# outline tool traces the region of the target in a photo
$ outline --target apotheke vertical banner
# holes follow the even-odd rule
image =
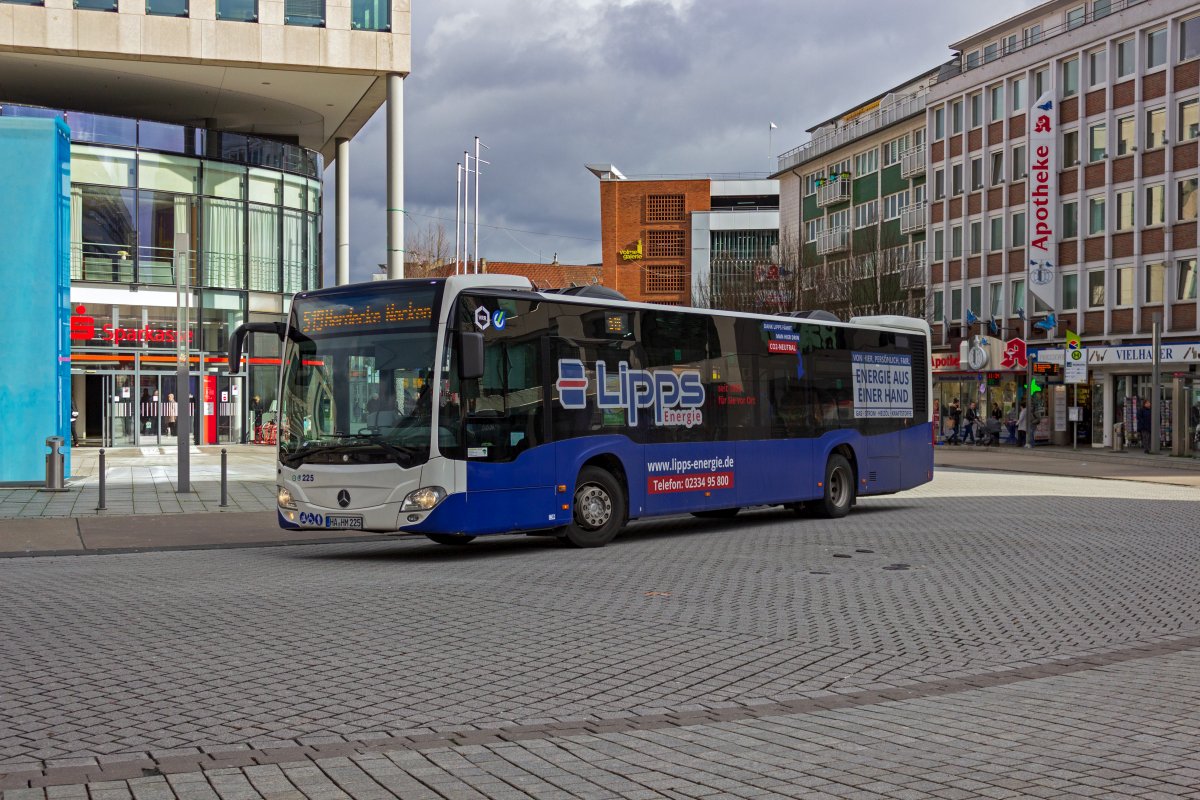
[[[1028,208],[1026,228],[1027,245],[1026,256],[1028,263],[1027,275],[1030,292],[1050,309],[1055,309],[1057,304],[1057,246],[1059,235],[1057,215],[1058,193],[1057,111],[1053,92],[1049,91],[1040,96],[1030,112],[1028,120]]]

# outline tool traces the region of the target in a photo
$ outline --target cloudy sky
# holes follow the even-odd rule
[[[805,129],[950,58],[948,44],[1034,5],[1037,0],[910,0],[904,3],[858,0],[412,0],[412,74],[405,80],[406,231],[444,225],[453,250],[456,165],[477,134],[488,147],[480,192],[480,255],[490,260],[592,263],[600,261],[598,181],[584,168],[587,163],[613,163],[627,176],[768,172],[777,155],[809,139]],[[382,108],[351,144],[352,280],[363,280],[385,260],[385,120]],[[326,283],[333,283],[333,168],[326,173]]]

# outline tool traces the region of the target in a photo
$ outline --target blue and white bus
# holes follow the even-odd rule
[[[284,341],[278,408],[278,514],[282,527],[423,534],[438,544],[464,544],[481,535],[519,533],[554,535],[576,547],[604,546],[632,519],[684,513],[725,518],[747,507],[777,505],[828,517],[847,515],[858,497],[894,493],[932,480],[930,329],[923,320],[901,317],[858,318],[847,322],[661,306],[567,292],[538,291],[522,276],[475,275],[433,280],[382,281],[299,293],[286,323],[244,325],[233,337],[229,364],[240,365],[242,340],[247,332],[273,329]]]

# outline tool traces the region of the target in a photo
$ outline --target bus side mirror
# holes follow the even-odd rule
[[[482,334],[477,332],[459,332],[458,337],[458,377],[462,380],[478,379],[484,375],[484,339]]]

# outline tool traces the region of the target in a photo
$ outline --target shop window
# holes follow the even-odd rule
[[[303,212],[286,209],[282,212],[283,222],[282,259],[284,283],[284,293],[291,294],[304,290],[306,256],[304,247],[305,233],[305,222]]]
[[[228,335],[245,320],[245,299],[243,293],[205,290],[201,292],[201,346],[205,351],[223,353],[228,351]]]
[[[176,283],[175,268],[175,230],[187,229],[189,237],[187,258],[190,267],[195,256],[196,246],[195,201],[190,197],[161,192],[141,191],[138,197],[138,269],[137,278],[140,283],[172,285]]]
[[[245,288],[245,237],[244,232],[245,206],[243,202],[216,198],[203,198],[201,208],[202,226],[201,248],[202,280],[204,285],[225,288]]]
[[[1164,299],[1166,271],[1165,264],[1161,263],[1151,263],[1144,266],[1145,285],[1144,290],[1144,302],[1148,304],[1162,304]]]
[[[71,200],[72,234],[78,239],[72,242],[72,279],[95,281],[129,283],[134,281],[135,235],[135,192],[131,189],[91,186],[73,187]]]
[[[1105,295],[1105,272],[1102,268],[1098,270],[1092,270],[1088,272],[1088,307],[1092,309],[1103,308],[1106,300]]]
[[[250,289],[259,291],[276,292],[280,291],[281,239],[281,214],[277,207],[251,203],[248,207],[249,238],[247,243]]]

